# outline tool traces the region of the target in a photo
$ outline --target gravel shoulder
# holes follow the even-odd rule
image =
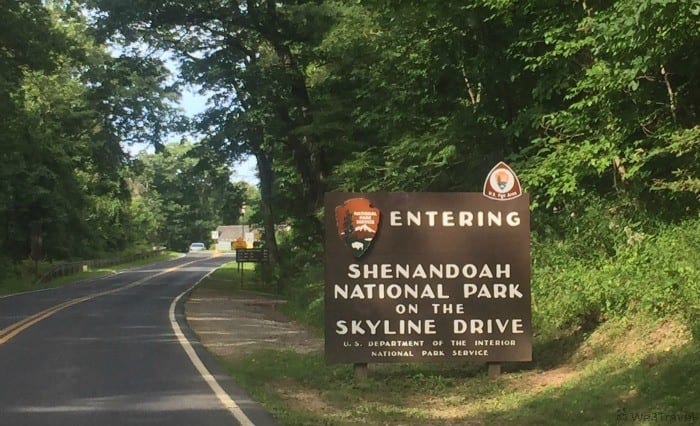
[[[222,358],[233,359],[244,356],[262,349],[271,349],[290,350],[301,353],[306,353],[323,349],[322,339],[312,334],[300,324],[290,320],[282,313],[281,307],[286,301],[272,298],[253,293],[243,293],[235,294],[204,288],[196,288],[185,303],[185,314],[190,327],[199,337],[202,344],[212,353]]]

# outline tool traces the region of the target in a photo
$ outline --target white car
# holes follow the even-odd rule
[[[206,246],[203,243],[199,242],[194,242],[196,243],[191,243],[189,247],[189,251],[199,251],[206,250]]]

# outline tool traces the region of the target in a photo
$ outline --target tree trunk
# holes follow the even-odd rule
[[[311,99],[307,85],[306,78],[296,57],[280,32],[275,2],[269,2],[265,11],[256,11],[255,16],[259,12],[265,15],[267,20],[277,23],[266,28],[260,21],[257,29],[270,43],[286,69],[290,93],[293,104],[296,108],[291,109],[281,103],[278,112],[281,119],[289,124],[291,131],[286,139],[286,144],[291,151],[296,169],[300,176],[307,204],[311,214],[323,206],[323,202],[326,186],[325,154],[318,135],[312,131],[302,135],[294,134],[298,128],[312,126],[314,119]]]
[[[32,222],[30,228],[30,248],[31,246],[30,255],[31,258],[34,262],[34,269],[35,277],[39,275],[38,265],[43,255],[42,223],[38,220]]]
[[[265,245],[269,251],[269,255],[270,265],[274,268],[279,262],[279,254],[275,232],[275,224],[272,206],[272,190],[274,178],[271,161],[268,155],[260,148],[255,148],[254,153],[256,158],[260,180],[261,212],[263,220],[264,237]]]

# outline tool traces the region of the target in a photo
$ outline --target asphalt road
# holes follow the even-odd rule
[[[100,279],[86,281],[55,289],[0,298],[0,425],[17,426],[48,425],[85,426],[136,425],[274,425],[272,417],[253,401],[223,373],[211,356],[201,347],[184,320],[181,295],[212,270],[231,259],[198,254],[127,271]]]

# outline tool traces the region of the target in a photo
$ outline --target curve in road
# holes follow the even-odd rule
[[[190,289],[206,275],[230,259],[225,257],[197,256],[190,255],[173,261],[163,262],[127,271],[100,279],[86,281],[47,291],[20,294],[0,299],[0,425],[122,425],[127,424],[170,425],[274,425],[275,420],[222,372],[211,355],[202,348],[184,320],[181,301]]]

